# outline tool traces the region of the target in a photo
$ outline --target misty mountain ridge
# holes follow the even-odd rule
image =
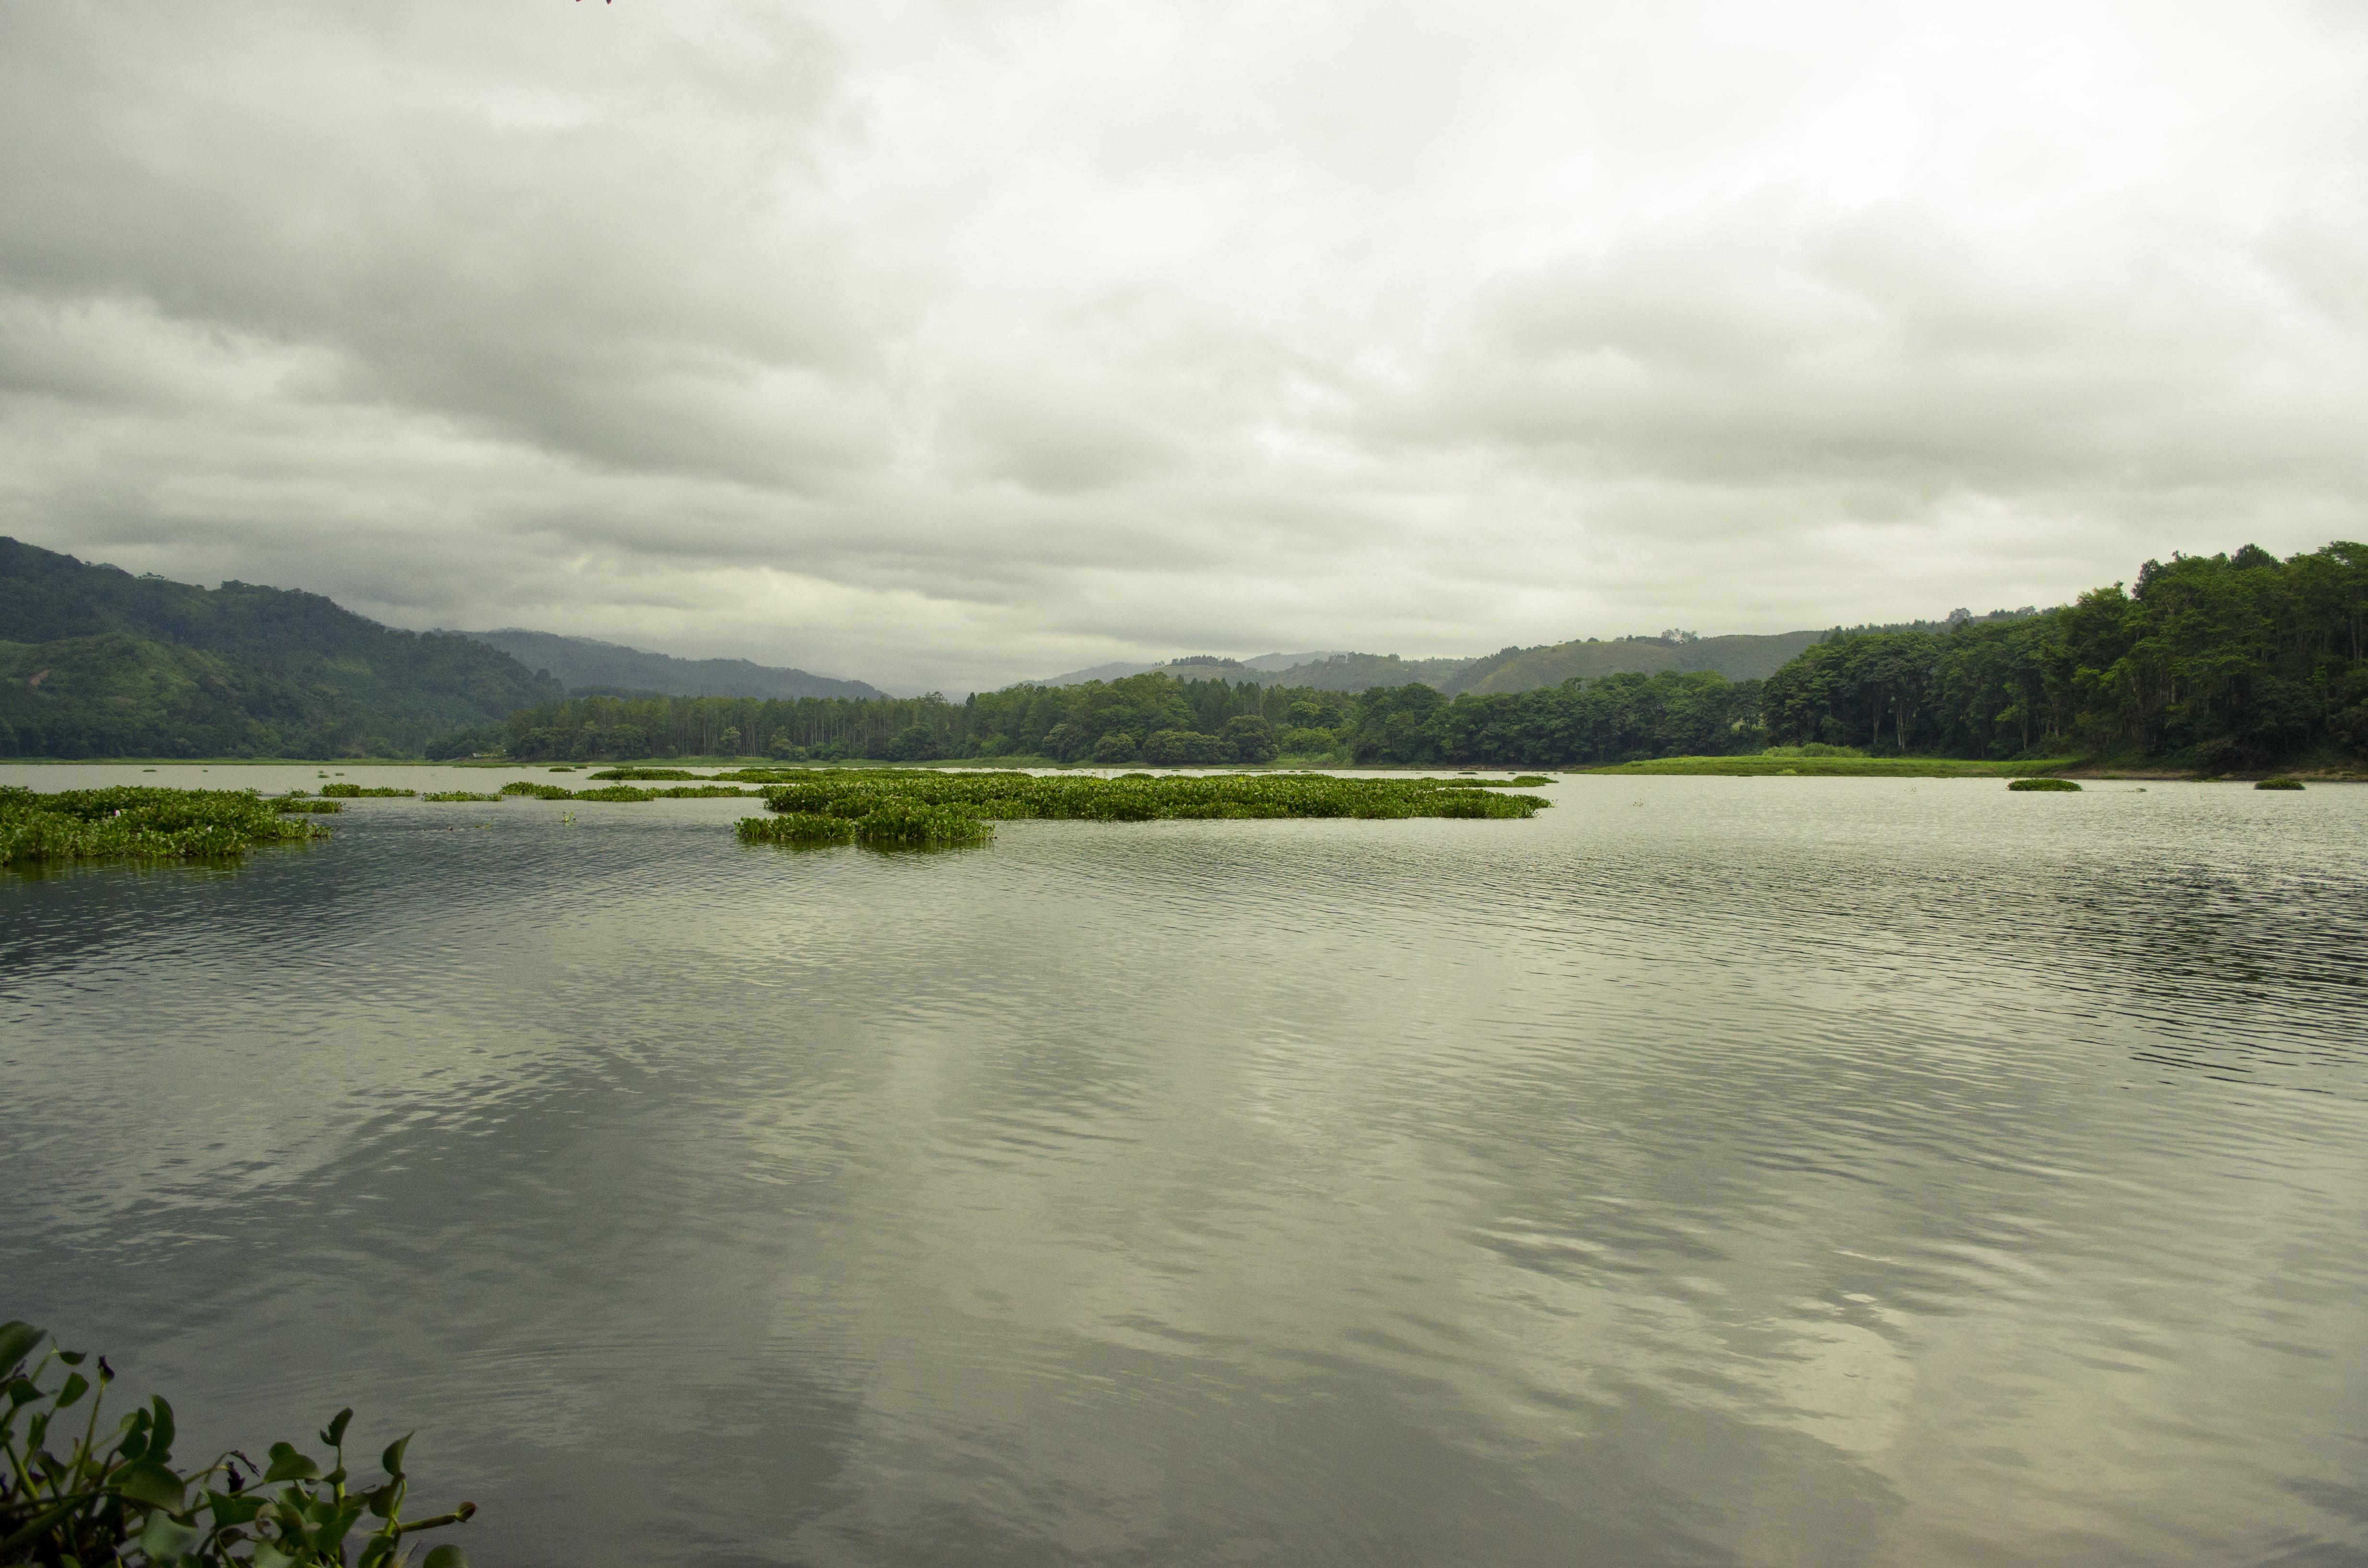
[[[760,665],[744,658],[687,659],[587,638],[511,628],[489,631],[459,633],[507,653],[531,669],[545,671],[569,690],[644,691],[671,696],[711,696],[782,699],[807,698],[877,699],[887,694],[865,682],[814,675],[800,669]]]
[[[433,737],[495,721],[514,709],[561,696],[561,687],[496,650],[461,635],[393,630],[313,593],[228,581],[212,589],[142,575],[0,537],[0,756],[416,756]]]

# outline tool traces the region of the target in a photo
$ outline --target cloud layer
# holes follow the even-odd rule
[[[309,586],[401,625],[524,625],[957,691],[1111,658],[1318,645],[1436,653],[1642,630],[1763,631],[2057,599],[2175,549],[2308,548],[2368,527],[2368,21],[2340,6],[1785,6],[950,3],[250,5],[226,11],[128,3],[0,11],[0,532],[138,569]]]

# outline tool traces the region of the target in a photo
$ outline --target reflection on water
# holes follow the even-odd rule
[[[227,1442],[301,1433],[348,1401],[373,1435],[418,1426],[416,1494],[480,1501],[470,1548],[484,1562],[2324,1562],[2368,1561],[2368,1054],[2362,1017],[2368,791],[2184,786],[2010,797],[1998,782],[1577,778],[1535,822],[1005,824],[991,850],[940,858],[746,849],[727,830],[743,802],[477,806],[354,801],[329,844],[218,871],[109,869],[0,882],[0,1062],[10,1108],[0,1309],[45,1320],[176,1396],[186,1428]]]

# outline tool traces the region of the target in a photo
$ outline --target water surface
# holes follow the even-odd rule
[[[747,802],[349,804],[330,841],[219,869],[106,869],[0,881],[0,1085],[6,1108],[0,1313],[43,1320],[176,1398],[186,1429],[220,1443],[300,1436],[350,1402],[368,1450],[414,1426],[415,1498],[480,1502],[467,1544],[480,1563],[2355,1563],[2368,1562],[2367,789],[2098,784],[2078,795],[2009,795],[1999,781],[1578,778],[1534,822],[1006,824],[990,849],[929,857],[742,847],[728,828]],[[316,769],[10,769],[0,781],[319,784]],[[353,780],[487,789],[507,775],[353,767]]]

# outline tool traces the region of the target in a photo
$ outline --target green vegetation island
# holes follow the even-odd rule
[[[2144,563],[2134,585],[2100,587],[2062,608],[1830,632],[1816,640],[1649,639],[1658,667],[1562,675],[1627,656],[1621,643],[1577,642],[1460,662],[1338,655],[1275,674],[1215,659],[1067,685],[1024,683],[956,702],[942,698],[688,696],[573,689],[471,637],[390,631],[313,596],[231,583],[211,590],[142,577],[0,540],[0,757],[412,759],[558,763],[757,759],[778,765],[854,763],[1129,767],[1536,767],[1692,773],[1903,776],[2115,770],[2194,774],[2368,774],[2368,548],[2343,541],[2281,561],[2260,549]],[[1766,676],[1733,679],[1697,649],[1742,641],[1717,659]]]

